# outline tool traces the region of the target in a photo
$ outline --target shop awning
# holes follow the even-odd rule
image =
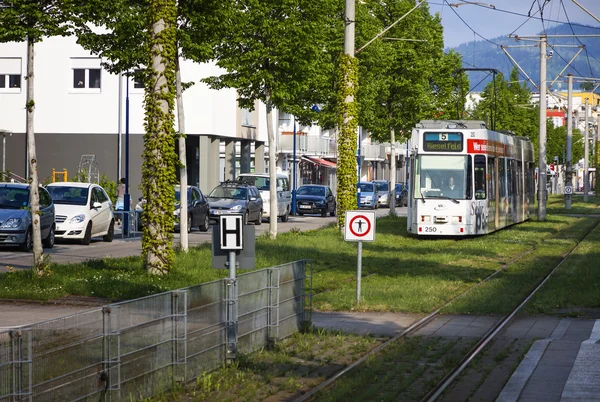
[[[318,165],[330,168],[337,168],[337,164],[334,162],[319,158],[313,157],[309,157],[303,156],[302,159],[312,163]]]

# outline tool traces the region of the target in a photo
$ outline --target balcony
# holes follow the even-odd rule
[[[297,154],[312,155],[326,157],[335,158],[337,154],[337,141],[333,138],[308,135],[304,132],[300,131],[296,133],[296,150]],[[276,149],[278,153],[293,153],[294,141],[294,137],[293,132],[283,131],[279,135]]]

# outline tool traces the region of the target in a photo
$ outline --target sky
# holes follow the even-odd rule
[[[455,47],[463,43],[475,40],[483,40],[481,36],[488,39],[509,34],[520,35],[536,35],[543,31],[544,27],[548,28],[557,24],[549,21],[551,20],[567,23],[567,17],[570,22],[591,26],[600,27],[600,23],[583,10],[571,0],[493,0],[489,2],[476,0],[427,0],[431,14],[439,13],[444,27],[444,39],[445,47]],[[576,0],[576,1],[600,20],[600,0]],[[543,10],[543,24],[540,18],[540,5],[544,5]],[[529,19],[527,16],[530,10],[533,18]],[[460,4],[457,8],[448,4]],[[469,2],[479,4],[465,4]]]

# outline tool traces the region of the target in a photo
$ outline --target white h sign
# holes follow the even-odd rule
[[[220,245],[222,250],[239,250],[243,248],[243,232],[242,228],[243,222],[243,215],[239,214],[240,215],[220,215]]]

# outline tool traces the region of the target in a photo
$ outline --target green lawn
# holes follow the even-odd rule
[[[516,300],[536,283],[557,261],[583,238],[583,234],[600,220],[589,216],[582,218],[554,214],[564,200],[562,196],[551,196],[548,202],[548,215],[545,223],[534,219],[487,236],[464,239],[425,239],[408,236],[406,229],[406,218],[386,216],[377,220],[376,242],[363,244],[362,273],[362,301],[356,304],[357,243],[345,242],[341,233],[334,226],[307,232],[293,230],[274,239],[259,237],[256,245],[257,269],[305,258],[313,261],[314,307],[319,310],[391,311],[417,313],[429,312],[524,253],[519,262],[467,296],[456,301],[448,311],[478,313],[502,313],[509,301]],[[130,299],[226,277],[229,272],[211,268],[210,244],[191,249],[187,254],[177,253],[175,267],[167,277],[154,277],[146,275],[141,257],[96,260],[81,264],[60,265],[52,263],[50,275],[36,279],[28,270],[0,274],[0,298],[47,300],[73,295],[102,297],[117,300]],[[588,215],[600,212],[598,197],[591,197],[590,203],[586,204],[575,198],[572,209]],[[570,302],[582,307],[592,306],[596,301],[589,295]],[[600,283],[595,270],[591,270],[585,284]],[[592,244],[587,254],[578,258],[592,261],[597,254]]]

